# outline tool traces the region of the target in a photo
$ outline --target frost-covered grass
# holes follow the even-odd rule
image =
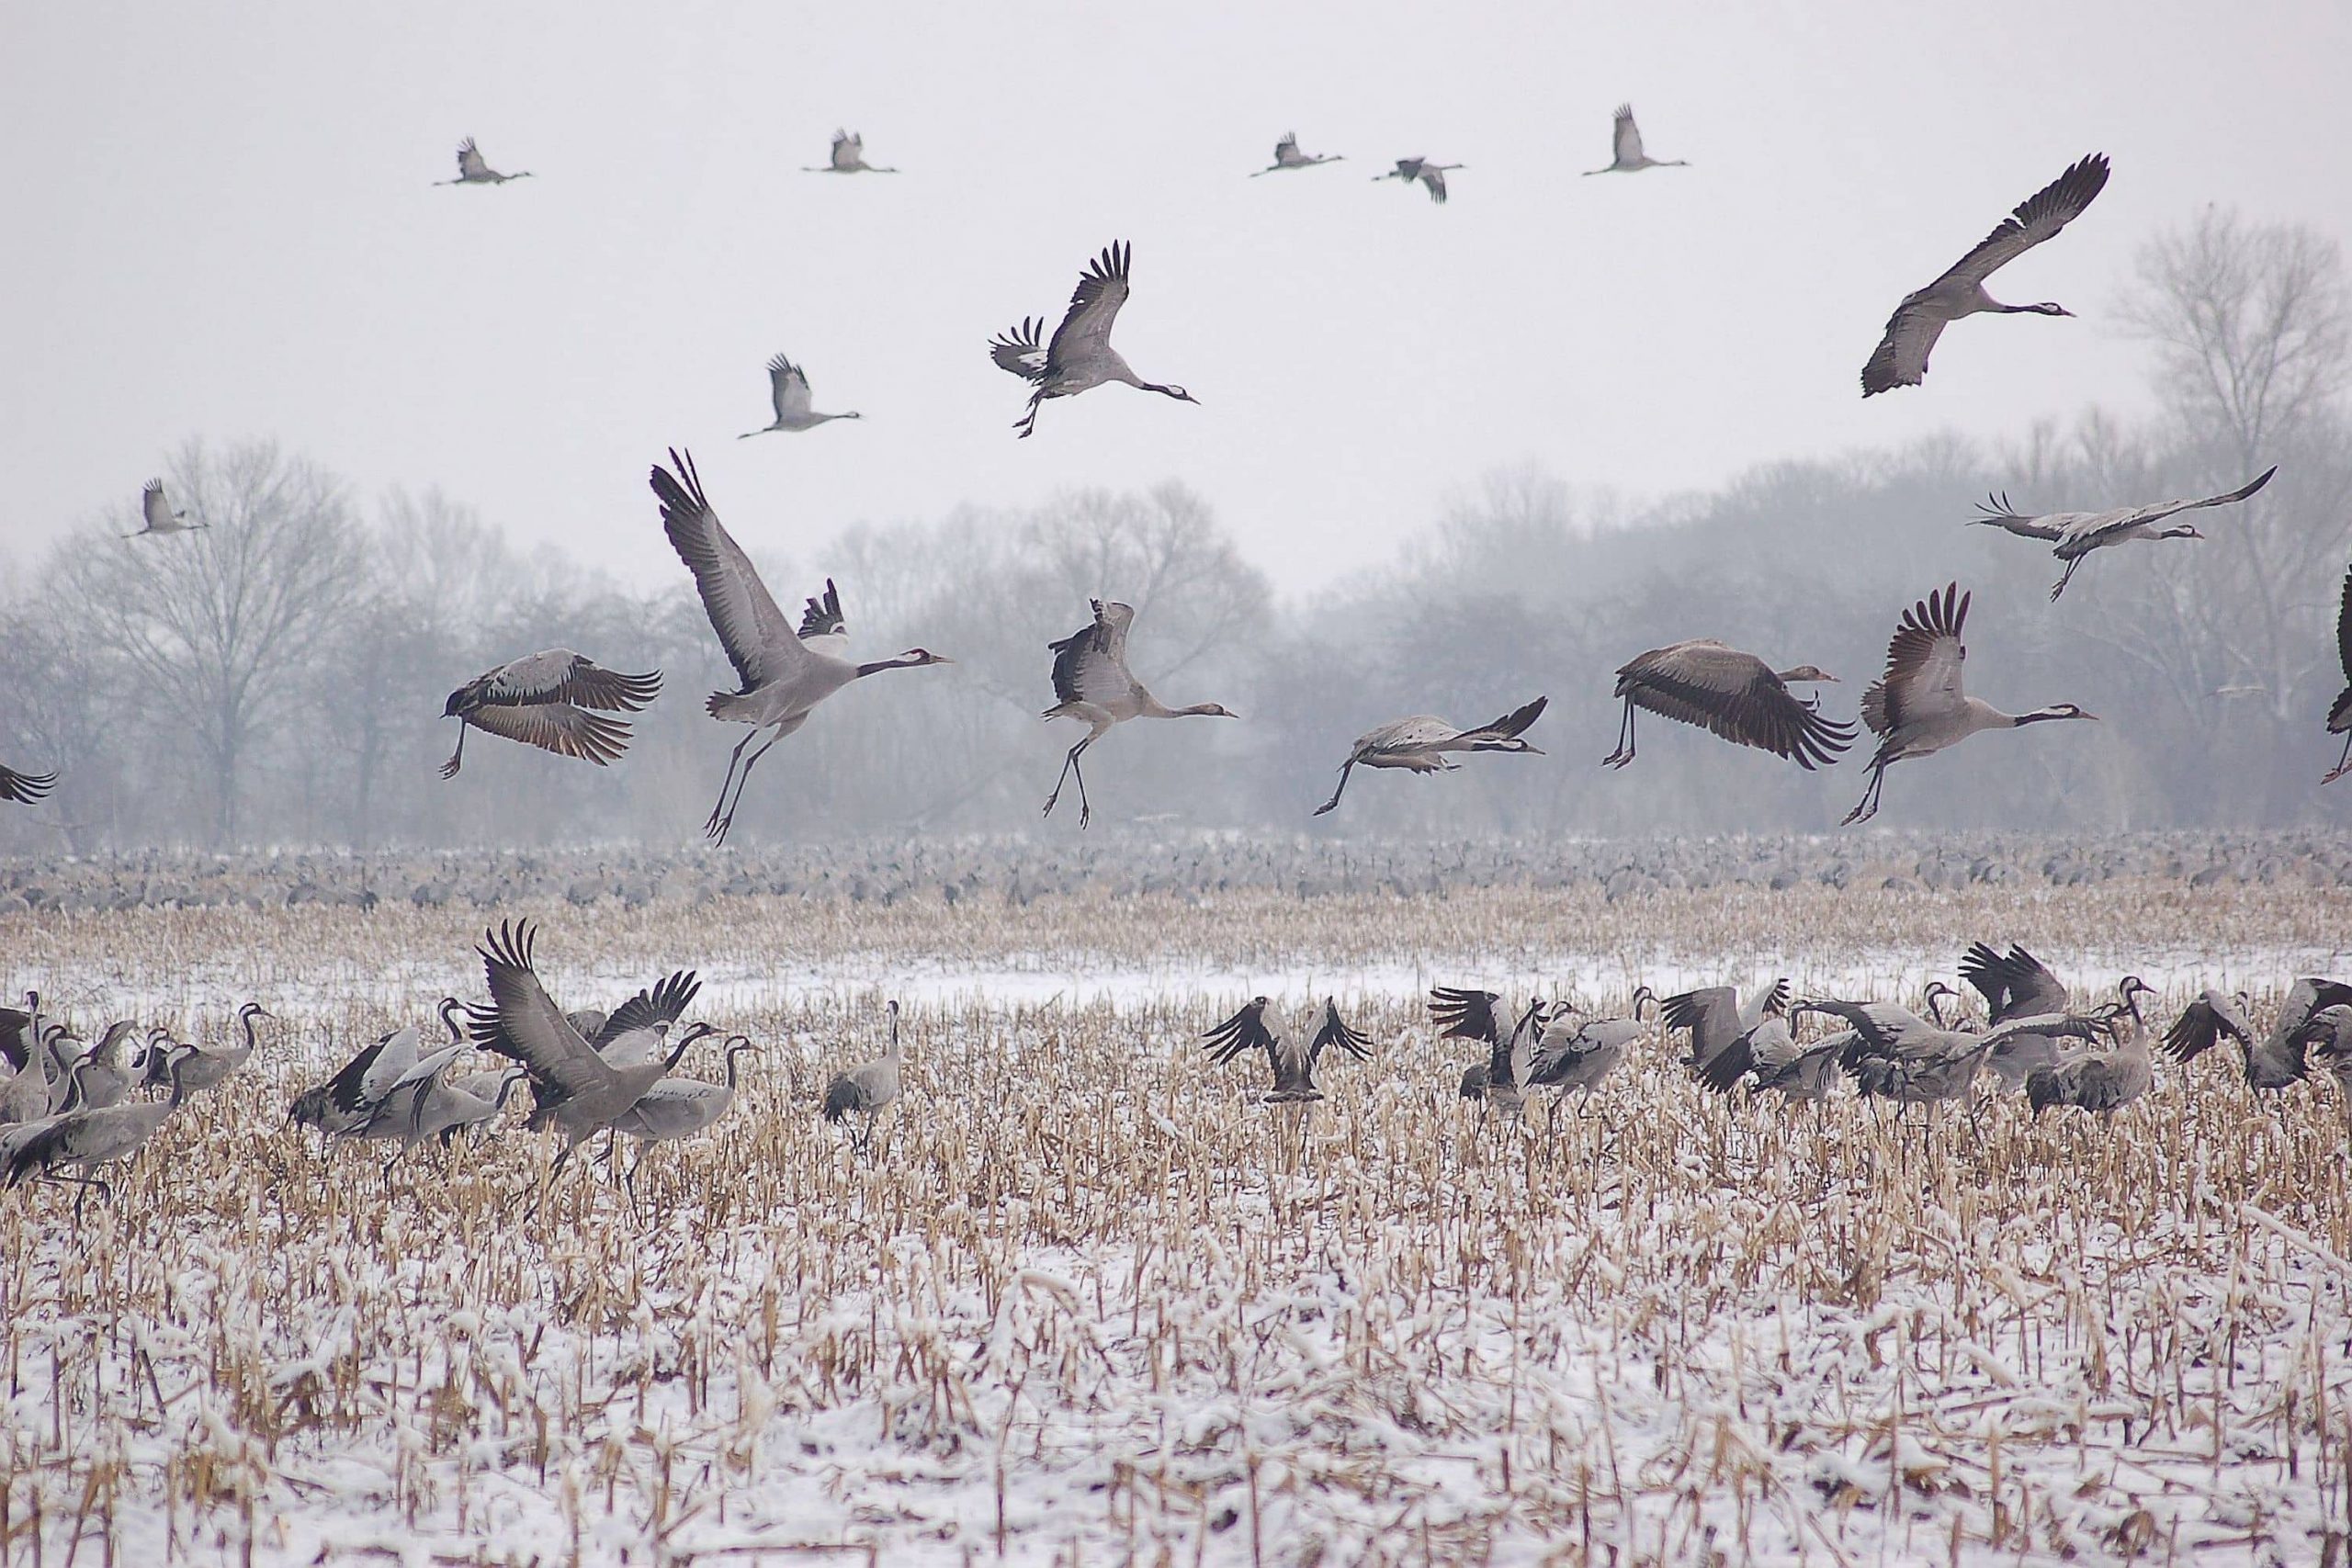
[[[379,1151],[321,1151],[282,1122],[286,1099],[370,1034],[479,989],[474,917],[444,910],[171,911],[0,919],[0,986],[35,985],[85,1024],[124,1012],[214,1033],[249,994],[286,1018],[255,1068],[185,1111],[77,1225],[70,1192],[0,1196],[9,1407],[0,1450],[7,1562],[157,1562],[770,1561],[987,1562],[1810,1562],[2344,1561],[2352,1456],[2352,1230],[2345,1125],[2326,1083],[2256,1101],[2220,1060],[2161,1071],[2158,1091],[2107,1128],[1998,1103],[1902,1127],[1862,1106],[1728,1102],[1694,1089],[1655,1034],[1590,1105],[1496,1128],[1452,1094],[1466,1050],[1431,1040],[1417,993],[1439,980],[1621,1003],[1634,982],[1795,977],[1801,987],[1911,995],[1973,937],[2022,941],[2088,985],[2139,971],[2182,1000],[2194,982],[2253,988],[2258,1021],[2294,973],[2328,970],[2352,907],[2342,892],[2141,884],[2021,894],[1713,890],[1614,902],[1510,889],[1413,897],[1239,896],[847,908],[771,899],[541,912],[540,958],[560,1001],[603,1007],[673,966],[711,977],[705,1015],[768,1046],[719,1134],[651,1151],[632,1201],[602,1170],[566,1172],[536,1218],[523,1212],[550,1148],[519,1129],[378,1174]],[[1373,1064],[1327,1063],[1305,1121],[1255,1104],[1262,1066],[1211,1067],[1194,1037],[1253,990],[1278,996],[1290,1028],[1328,991],[1381,1046]],[[827,1072],[879,1049],[881,997],[909,998],[910,1091],[868,1162],[812,1114]]]

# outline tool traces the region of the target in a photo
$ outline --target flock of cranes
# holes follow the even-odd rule
[[[1892,1000],[1796,997],[1785,977],[1758,992],[1714,985],[1661,998],[1642,985],[1621,1015],[1532,997],[1521,1007],[1482,987],[1436,987],[1428,1006],[1440,1040],[1464,1040],[1480,1050],[1455,1087],[1487,1116],[1515,1122],[1532,1097],[1549,1090],[1553,1122],[1568,1093],[1592,1098],[1652,1031],[1686,1040],[1680,1064],[1707,1089],[1819,1101],[1848,1082],[1858,1095],[1904,1107],[1962,1103],[1973,1119],[1981,1082],[2025,1098],[2035,1114],[2056,1106],[2111,1116],[2153,1088],[2158,1051],[2183,1067],[2227,1039],[2236,1045],[2248,1087],[2271,1094],[2324,1073],[2332,1077],[2352,1125],[2352,984],[2310,976],[2290,987],[2267,1033],[2256,1031],[2245,995],[2204,990],[2156,1040],[2141,1003],[2154,988],[2128,975],[2104,1000],[2081,996],[2026,949],[1977,942],[1963,954],[1957,971],[1983,1000],[1982,1021],[1943,1010],[1962,994],[1939,981],[1927,987],[1924,1015]],[[741,1033],[723,1036],[721,1081],[682,1075],[683,1059],[720,1030],[687,1017],[702,987],[694,972],[676,971],[605,1010],[561,1009],[536,970],[537,929],[526,919],[489,928],[478,945],[487,1001],[441,1000],[437,1021],[446,1037],[429,1050],[418,1024],[384,1033],[290,1102],[287,1118],[327,1141],[390,1146],[383,1184],[412,1148],[490,1132],[518,1089],[531,1097],[526,1129],[555,1133],[558,1152],[534,1187],[535,1212],[576,1151],[601,1133],[639,1147],[621,1179],[633,1198],[647,1146],[705,1133],[726,1116],[737,1099],[739,1058],[760,1049]],[[134,1055],[131,1021],[113,1021],[92,1045],[28,992],[24,1009],[0,1009],[0,1181],[58,1180],[111,1194],[100,1168],[133,1156],[191,1097],[216,1089],[254,1057],[265,1009],[248,1001],[237,1013],[242,1043],[200,1047],[153,1027]],[[1314,1075],[1327,1050],[1370,1063],[1377,1047],[1330,999],[1289,1030],[1259,995],[1202,1036],[1216,1066],[1262,1052],[1272,1078],[1261,1103],[1303,1109],[1324,1098]],[[830,1078],[816,1109],[828,1123],[851,1122],[851,1148],[871,1155],[878,1119],[906,1090],[899,1003],[887,1003],[887,1049]],[[469,1051],[503,1059],[501,1066],[458,1072]],[[1808,1015],[1841,1026],[1810,1040],[1798,1032]]]
[[[825,699],[869,674],[953,662],[921,647],[879,661],[853,660],[838,592],[830,579],[794,628],[709,503],[690,457],[676,448],[650,474],[666,535],[690,573],[740,687],[707,699],[711,717],[752,728],[735,747],[706,835],[723,842],[752,767]],[[1790,688],[1837,680],[1813,664],[1776,670],[1758,656],[1702,637],[1644,652],[1618,668],[1615,693],[1623,705],[1618,745],[1602,761],[1619,769],[1634,761],[1636,708],[1812,768],[1832,764],[1853,745],[1858,730]],[[1952,582],[1901,615],[1882,676],[1861,694],[1859,719],[1875,739],[1865,792],[1845,823],[1874,817],[1889,766],[1946,750],[1981,731],[2097,716],[2068,702],[2009,715],[1962,690],[1963,627],[1970,598]],[[442,776],[458,773],[467,726],[602,767],[627,750],[629,714],[654,699],[661,675],[622,676],[566,648],[514,660],[451,693],[444,715],[460,719],[459,742]],[[2072,314],[2056,302],[2004,305],[1985,290],[1992,274],[2059,234],[2090,207],[2109,180],[2109,160],[2094,152],[2029,197],[1954,265],[1900,302],[1860,377],[1864,397],[1923,381],[1933,345],[1949,323],[1978,313]],[[1132,248],[1124,240],[1108,244],[1085,268],[1050,339],[1035,315],[988,340],[990,359],[1030,389],[1018,434],[1033,436],[1043,404],[1114,383],[1195,403],[1185,387],[1144,379],[1110,343],[1116,319],[1132,293]],[[1081,829],[1092,819],[1080,758],[1113,727],[1132,717],[1236,716],[1214,702],[1167,708],[1126,668],[1125,647],[1134,610],[1104,597],[1088,626],[1049,645],[1055,703],[1045,714],[1086,723],[1044,806],[1050,814],[1067,780],[1077,779]],[[1971,522],[2048,544],[2062,567],[2053,602],[2094,552],[2130,542],[2205,537],[2178,513],[2245,502],[2277,473],[2274,466],[2238,489],[2215,496],[2098,511],[2027,515],[1996,494]],[[1465,731],[1426,714],[1396,720],[1361,736],[1341,766],[1339,787],[1315,816],[1334,810],[1355,766],[1432,773],[1455,768],[1449,752],[1538,751],[1523,736],[1545,705],[1541,696],[1490,726]],[[768,362],[774,421],[754,434],[803,432],[860,413],[816,412],[806,371],[780,353]],[[1593,175],[1684,165],[1649,156],[1629,104],[1614,113],[1611,161]],[[207,528],[171,505],[158,479],[142,491],[141,539]],[[1447,199],[1445,174],[1463,166],[1411,156],[1375,178],[1421,183],[1435,202]],[[819,174],[895,174],[865,161],[861,136],[840,130]],[[1276,142],[1272,164],[1251,177],[1341,162],[1341,154],[1303,152],[1295,131]],[[457,185],[496,185],[526,176],[493,170],[470,138],[458,149]],[[30,805],[48,793],[54,776],[0,771],[0,799]],[[2346,736],[2345,753],[2323,783],[2352,773],[2352,686],[2329,713],[2328,732]],[[2352,571],[2336,626],[2348,683],[2352,682]]]

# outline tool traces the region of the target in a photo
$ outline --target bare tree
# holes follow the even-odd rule
[[[309,672],[304,666],[334,629],[363,574],[362,541],[333,479],[308,462],[283,457],[274,444],[255,443],[213,451],[193,441],[169,465],[172,491],[208,529],[159,539],[124,539],[121,519],[112,517],[62,550],[60,592],[69,611],[96,631],[99,644],[120,662],[161,743],[143,761],[168,788],[176,777],[168,752],[175,734],[192,740],[211,788],[212,836],[221,843],[237,841],[245,769],[266,724],[290,708]]]

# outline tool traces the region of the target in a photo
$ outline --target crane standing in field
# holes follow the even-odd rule
[[[489,165],[471,137],[468,137],[460,143],[456,155],[459,172],[458,179],[434,182],[437,186],[473,185],[495,185],[532,176],[530,170],[503,175]]]
[[[1654,167],[1688,166],[1686,160],[1657,160],[1647,156],[1631,104],[1623,104],[1614,111],[1612,126],[1612,163],[1601,168],[1584,172],[1587,176],[1615,172],[1633,173]]]
[[[1239,716],[1216,703],[1204,703],[1172,710],[1159,701],[1128,670],[1125,660],[1126,639],[1136,611],[1126,604],[1092,599],[1093,621],[1068,637],[1046,645],[1055,655],[1052,676],[1057,703],[1040,716],[1046,719],[1072,717],[1087,723],[1089,731],[1067,752],[1062,773],[1044,806],[1043,815],[1051,815],[1065,780],[1075,775],[1080,792],[1081,829],[1091,821],[1091,806],[1079,761],[1084,751],[1115,725],[1137,717]]]
[[[2352,568],[2347,570],[2343,586],[2336,624],[2339,660],[2346,679],[2346,688],[2337,695],[2327,716],[2326,727],[2329,733],[2346,735],[2345,749],[2338,763],[2321,779],[2323,785],[2352,773]]]
[[[1854,728],[1823,717],[1815,705],[1798,700],[1788,688],[1794,683],[1836,682],[1837,678],[1808,663],[1776,672],[1759,658],[1711,638],[1689,640],[1642,653],[1618,669],[1615,694],[1624,702],[1618,747],[1601,765],[1623,768],[1634,760],[1634,712],[1637,706],[1677,721],[1703,727],[1718,737],[1797,761],[1807,771],[1834,761],[1853,744]]]
[[[1966,654],[1962,633],[1970,601],[1953,583],[1939,595],[1932,593],[1905,613],[1889,646],[1885,675],[1865,692],[1860,707],[1865,723],[1880,739],[1863,798],[1844,819],[1846,826],[1868,819],[1877,812],[1885,771],[1896,761],[1934,754],[1986,729],[2015,728],[2048,720],[2097,718],[2075,705],[2065,702],[2016,716],[2006,713],[1962,691],[1962,664]]]
[[[162,479],[153,479],[146,482],[141,493],[142,529],[122,537],[130,538],[175,534],[210,527],[206,522],[187,522],[187,513],[172,509],[166,499]]]
[[[886,671],[953,662],[922,648],[910,649],[895,659],[858,663],[846,658],[848,641],[838,593],[829,578],[822,599],[810,597],[796,637],[745,553],[718,519],[705,495],[692,460],[673,449],[670,456],[677,473],[655,465],[649,481],[661,503],[664,529],[675,551],[692,573],[708,618],[741,683],[740,691],[712,693],[705,705],[713,719],[750,725],[752,732],[734,748],[717,804],[705,828],[707,838],[724,843],[739,797],[753,766],[775,742],[799,728],[818,704],[858,680]],[[743,750],[764,730],[770,737],[746,762]]]
[[[1423,157],[1397,158],[1391,172],[1372,177],[1374,183],[1393,179],[1408,183],[1419,182],[1433,203],[1442,205],[1449,199],[1444,174],[1466,167],[1459,164],[1436,164]]]
[[[1108,341],[1116,319],[1130,293],[1130,245],[1115,241],[1094,260],[1078,283],[1063,320],[1048,343],[1041,344],[1042,318],[1028,318],[989,342],[990,358],[998,367],[1026,380],[1032,388],[1027,412],[1014,425],[1023,439],[1031,435],[1043,400],[1074,396],[1106,383],[1118,382],[1188,402],[1199,401],[1181,385],[1151,383],[1139,378]]]
[[[1353,768],[1358,765],[1379,769],[1401,769],[1423,774],[1458,769],[1446,753],[1492,751],[1541,755],[1544,753],[1521,738],[1545,709],[1549,698],[1542,695],[1486,726],[1461,730],[1437,716],[1419,715],[1390,721],[1359,737],[1342,765],[1334,795],[1312,813],[1317,817],[1335,810]]]
[[[828,1085],[820,1108],[826,1122],[838,1124],[853,1113],[862,1117],[860,1128],[853,1131],[853,1147],[870,1151],[878,1113],[901,1096],[903,1058],[899,1030],[899,1004],[894,999],[888,1001],[888,1041],[883,1056],[852,1067],[836,1076]]]
[[[465,734],[471,728],[604,767],[625,752],[631,736],[628,725],[605,714],[639,711],[657,696],[662,678],[659,670],[640,676],[616,673],[568,649],[558,648],[514,660],[469,682],[448,694],[443,716],[460,719],[460,735],[456,750],[439,772],[443,779],[454,777],[460,769]]]
[[[1276,145],[1273,153],[1274,163],[1266,168],[1252,172],[1250,177],[1257,177],[1268,174],[1306,168],[1342,160],[1345,155],[1334,154],[1307,155],[1301,152],[1295,131],[1284,132]]]
[[[1303,1049],[1292,1037],[1276,1036],[1264,1019],[1270,998],[1259,995],[1203,1036],[1214,1062],[1222,1066],[1252,1050],[1263,1050],[1271,1066],[1273,1085],[1261,1102],[1269,1105],[1309,1103],[1325,1098],[1313,1082],[1313,1069],[1326,1048],[1337,1048],[1362,1061],[1371,1058],[1371,1041],[1347,1025],[1337,1010],[1335,998],[1327,998],[1318,1028]]]
[[[1923,381],[1930,353],[1942,331],[1954,321],[1974,313],[2034,313],[2068,317],[2074,313],[2052,301],[2024,305],[2004,305],[1988,295],[1984,283],[1995,271],[2057,234],[2091,204],[2108,180],[2110,166],[2103,154],[2092,154],[2077,162],[2057,179],[2016,208],[2012,215],[1937,280],[1907,296],[1888,321],[1883,336],[1860,374],[1863,397]]]
[[[780,431],[796,433],[809,430],[830,422],[863,418],[857,411],[834,413],[813,412],[811,388],[804,369],[779,352],[767,362],[771,389],[774,421],[766,427],[740,434],[737,439],[747,439],[758,434]]]
[[[2277,470],[2275,465],[2245,486],[2229,492],[2200,499],[2187,499],[2095,513],[2061,513],[2030,516],[2015,512],[2005,494],[1995,495],[1981,506],[1984,515],[1970,520],[1971,525],[1993,525],[2017,536],[2052,543],[2052,553],[2065,567],[2050,595],[2053,602],[2061,596],[2076,569],[2095,550],[2130,542],[2178,538],[2201,540],[2206,536],[2193,525],[2182,524],[2158,530],[2157,524],[2182,512],[2231,504],[2246,500],[2265,486]]]
[[[113,1190],[106,1181],[88,1173],[96,1167],[127,1158],[144,1146],[184,1101],[187,1091],[178,1070],[194,1048],[183,1044],[164,1047],[172,1063],[164,1075],[171,1088],[168,1099],[68,1111],[23,1129],[8,1144],[5,1180],[14,1186],[33,1176],[76,1184],[83,1189],[75,1203],[76,1215],[92,1187],[110,1201]],[[63,1174],[68,1167],[85,1172],[80,1177]]]
[[[867,164],[863,158],[862,135],[838,129],[831,141],[828,164],[819,167],[804,166],[802,172],[846,175],[865,173],[896,174],[897,168]]]

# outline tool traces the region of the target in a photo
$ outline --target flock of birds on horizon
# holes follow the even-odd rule
[[[675,448],[650,475],[668,538],[693,577],[713,628],[741,684],[706,701],[712,718],[752,727],[734,750],[705,833],[723,843],[752,767],[829,696],[876,672],[954,662],[918,646],[891,660],[854,660],[838,592],[830,578],[793,628],[706,496],[690,456]],[[1618,746],[1603,761],[1620,769],[1634,761],[1636,707],[1815,769],[1849,750],[1857,732],[1790,688],[1838,679],[1810,663],[1779,671],[1761,658],[1704,637],[1643,652],[1617,670],[1615,694],[1624,705]],[[1862,694],[1859,716],[1876,739],[1863,796],[1843,820],[1853,825],[1875,815],[1889,766],[1945,750],[1981,731],[2098,716],[2069,702],[2011,714],[1963,691],[1963,631],[1970,596],[1953,583],[1919,600],[1899,617],[1882,675]],[[640,711],[659,692],[661,673],[618,674],[566,648],[514,659],[451,693],[443,716],[460,720],[459,742],[441,776],[458,772],[467,726],[604,767],[624,753],[631,732],[617,714]],[[1934,344],[1951,322],[1976,313],[2072,314],[2055,302],[2004,305],[1984,289],[1991,274],[2056,235],[2089,207],[2109,178],[2106,156],[2088,154],[2024,202],[1949,270],[1900,302],[1860,375],[1864,397],[1922,382]],[[1114,381],[1184,401],[1198,401],[1182,386],[1142,380],[1109,342],[1131,288],[1131,247],[1115,241],[1089,264],[1051,339],[1034,315],[988,341],[991,360],[1031,389],[1019,435],[1032,436],[1041,405]],[[1043,715],[1086,724],[1044,807],[1050,816],[1067,779],[1077,780],[1081,829],[1092,817],[1079,759],[1113,727],[1136,717],[1238,716],[1215,702],[1167,707],[1128,669],[1125,647],[1135,611],[1122,602],[1094,599],[1091,622],[1050,646],[1055,702]],[[1996,494],[1971,522],[2048,544],[2062,567],[2052,602],[2093,552],[2130,543],[2206,536],[2177,514],[2245,502],[2271,479],[2276,466],[2228,493],[2093,512],[2023,514]],[[1547,702],[1541,695],[1492,724],[1464,729],[1431,714],[1402,717],[1365,732],[1347,752],[1333,795],[1314,815],[1333,811],[1356,766],[1428,773],[1455,770],[1454,755],[1495,750],[1541,754],[1523,736]],[[768,362],[774,422],[740,438],[861,417],[814,412],[807,373],[781,353]],[[2345,750],[2323,784],[2352,773],[2352,570],[2346,570],[2336,633],[2347,683],[2327,716],[2327,732],[2346,736]],[[1649,157],[1629,104],[1615,111],[1611,163],[1586,174],[1633,173],[1685,163]],[[209,528],[173,508],[159,479],[143,490],[141,539]],[[1420,183],[1435,203],[1448,200],[1445,175],[1464,166],[1413,156],[1375,178]],[[469,138],[458,149],[455,185],[493,186],[529,176],[498,172]],[[823,174],[896,174],[865,162],[860,135],[837,131]],[[51,791],[57,775],[0,770],[0,800],[36,803]],[[1341,154],[1304,154],[1292,132],[1255,177],[1340,162]]]
[[[1681,1063],[1709,1089],[1819,1102],[1846,1082],[1861,1097],[1905,1107],[1962,1102],[1974,1124],[1978,1081],[1989,1072],[2001,1092],[2024,1094],[2033,1114],[2067,1106],[2109,1118],[2154,1087],[2155,1049],[2141,1002],[2154,987],[2126,976],[2110,999],[2086,1004],[2030,951],[1974,943],[1957,969],[1984,1002],[1983,1021],[1943,1011],[1962,994],[1937,980],[1925,988],[1926,1017],[1893,1001],[1794,998],[1787,978],[1746,997],[1725,985],[1661,998],[1642,985],[1621,1017],[1535,997],[1516,1009],[1492,989],[1439,986],[1429,996],[1440,1040],[1465,1040],[1483,1053],[1461,1076],[1457,1093],[1499,1121],[1519,1122],[1532,1095],[1552,1091],[1547,1139],[1566,1094],[1595,1095],[1654,1023],[1688,1037]],[[488,929],[478,947],[488,1001],[443,998],[436,1011],[447,1039],[430,1050],[417,1024],[386,1032],[289,1104],[288,1120],[336,1143],[389,1145],[383,1184],[412,1148],[489,1130],[520,1085],[532,1096],[526,1128],[560,1134],[560,1149],[535,1185],[534,1213],[578,1148],[599,1134],[633,1203],[647,1145],[700,1134],[728,1114],[737,1098],[739,1057],[760,1051],[744,1034],[724,1035],[722,1082],[679,1074],[688,1051],[722,1032],[706,1021],[684,1022],[701,987],[693,971],[676,971],[606,1010],[561,1009],[535,970],[536,929],[526,919]],[[30,993],[23,1009],[0,1009],[0,1182],[62,1181],[112,1197],[99,1168],[135,1156],[191,1096],[218,1087],[254,1057],[265,1008],[248,1001],[237,1010],[242,1043],[211,1048],[175,1040],[167,1030],[113,1021],[92,1044]],[[2352,985],[2314,976],[2290,987],[2267,1035],[2256,1032],[2246,995],[2204,990],[2161,1037],[2165,1055],[2183,1066],[2227,1038],[2237,1045],[2249,1088],[2272,1094],[2324,1071],[2334,1077],[2347,1125],[2352,1125]],[[1313,1074],[1327,1050],[1369,1062],[1374,1042],[1345,1021],[1334,998],[1287,1033],[1260,995],[1202,1036],[1216,1066],[1262,1053],[1272,1078],[1260,1103],[1304,1109],[1323,1099]],[[818,1107],[827,1122],[851,1122],[852,1150],[872,1156],[876,1121],[905,1089],[899,1003],[888,1001],[885,1051],[831,1077]],[[1823,1015],[1844,1027],[1811,1041],[1796,1032],[1804,1015]],[[469,1049],[505,1059],[500,1068],[458,1072]],[[611,1151],[623,1136],[639,1146],[625,1170]]]

